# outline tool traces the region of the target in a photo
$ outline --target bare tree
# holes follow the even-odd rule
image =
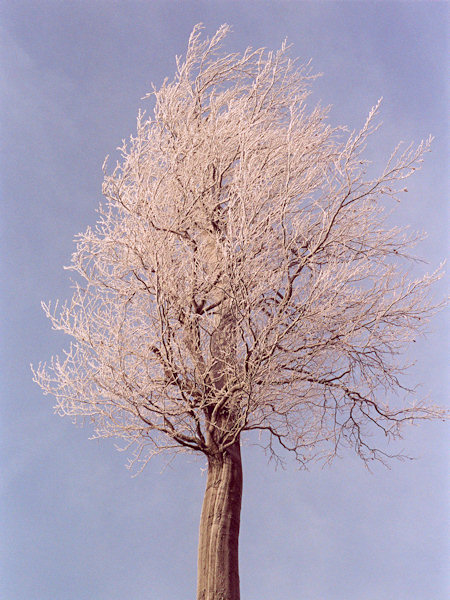
[[[280,461],[285,450],[292,452],[302,466],[314,459],[331,460],[343,444],[352,447],[365,462],[390,457],[369,440],[374,429],[394,439],[405,422],[441,416],[440,410],[417,403],[407,406],[396,400],[406,365],[401,354],[435,310],[426,297],[439,272],[413,281],[404,266],[418,237],[410,237],[403,228],[387,226],[383,200],[395,198],[428,149],[430,140],[416,147],[396,148],[379,176],[371,176],[362,155],[369,135],[375,131],[376,105],[360,132],[347,134],[326,124],[327,109],[305,109],[311,79],[309,68],[290,59],[285,43],[277,53],[247,49],[243,55],[221,53],[221,43],[229,28],[223,25],[212,38],[202,42],[200,25],[192,32],[184,62],[178,59],[175,79],[148,95],[155,98],[154,117],[139,113],[136,136],[121,148],[122,160],[104,181],[105,204],[100,206],[98,225],[79,236],[70,268],[80,276],[72,300],[61,307],[43,306],[54,328],[74,338],[65,355],[37,368],[33,376],[46,393],[55,395],[59,414],[91,420],[97,437],[121,437],[134,449],[133,460],[145,464],[152,456],[165,450],[201,452],[208,458],[208,476],[201,518],[198,566],[198,600],[239,599],[238,543],[242,489],[241,437],[244,432],[259,431],[261,444]]]

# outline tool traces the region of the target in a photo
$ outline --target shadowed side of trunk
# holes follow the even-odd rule
[[[238,548],[242,491],[242,467],[239,439],[222,453],[208,458],[208,475],[200,523],[198,563],[198,579],[197,600],[240,600],[238,553]]]

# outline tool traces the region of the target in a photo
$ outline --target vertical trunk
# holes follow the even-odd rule
[[[200,523],[198,563],[198,579],[197,600],[240,600],[238,553],[238,546],[242,492],[242,467],[239,439],[223,453],[208,458],[208,475]]]

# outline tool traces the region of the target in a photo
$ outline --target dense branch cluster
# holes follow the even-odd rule
[[[154,91],[154,117],[139,114],[136,136],[121,148],[122,160],[104,182],[105,204],[100,207],[97,226],[80,235],[70,268],[81,276],[71,301],[60,307],[44,306],[54,328],[68,333],[74,340],[65,355],[37,368],[34,376],[45,392],[55,394],[60,414],[91,418],[98,436],[118,436],[135,446],[136,456],[144,460],[166,448],[198,450],[210,455],[230,447],[245,430],[261,430],[270,451],[276,452],[275,440],[294,453],[300,462],[334,455],[342,442],[350,444],[366,460],[383,456],[367,442],[371,429],[379,428],[389,436],[397,436],[401,422],[438,414],[420,405],[403,408],[389,404],[405,366],[400,354],[433,312],[426,297],[437,274],[411,281],[404,267],[413,239],[403,229],[387,227],[382,200],[396,195],[419,164],[430,142],[394,151],[381,175],[369,178],[363,154],[368,136],[375,130],[376,105],[362,129],[341,142],[344,133],[326,125],[326,110],[318,107],[308,112],[305,104],[312,75],[289,58],[286,44],[276,53],[247,49],[243,55],[221,53],[220,46],[229,28],[222,26],[212,38],[202,42],[200,26],[193,30],[184,62],[177,60],[176,78]]]

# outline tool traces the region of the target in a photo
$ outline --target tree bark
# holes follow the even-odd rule
[[[240,600],[238,553],[238,547],[242,491],[242,466],[239,438],[234,444],[221,453],[208,457],[208,475],[200,522],[198,562],[198,577],[197,600]]]

